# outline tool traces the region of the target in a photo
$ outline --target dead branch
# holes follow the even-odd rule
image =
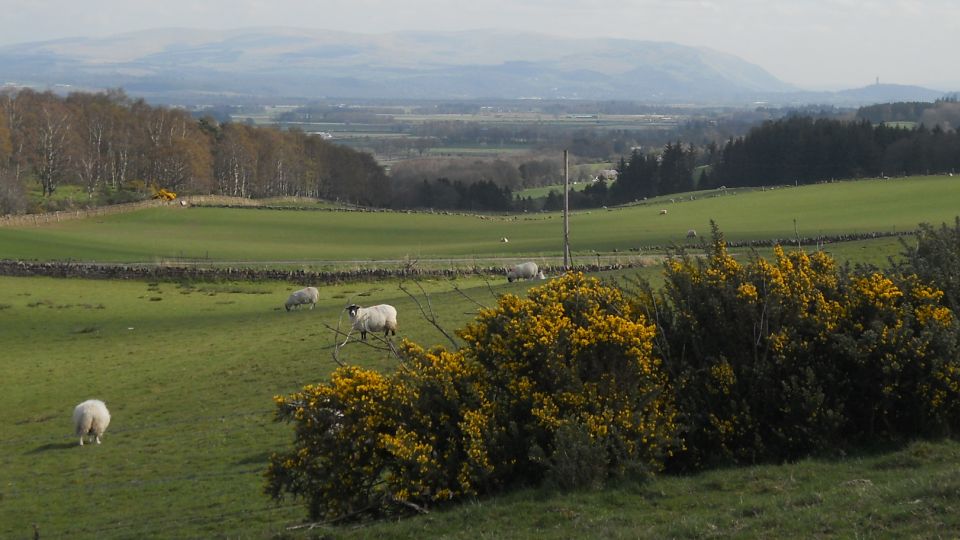
[[[420,290],[426,301],[426,309],[417,297],[404,287],[404,283],[402,280],[398,285],[401,291],[408,295],[417,305],[423,317],[449,340],[456,351],[461,347],[454,338],[438,323],[436,315],[433,309],[429,294],[425,291],[420,282],[415,280],[414,282]]]
[[[350,331],[345,335],[343,343],[338,343],[335,339],[335,342],[332,354],[333,359],[340,367],[344,367],[344,363],[340,360],[339,355],[341,348],[346,344],[350,337]],[[330,326],[325,324],[326,326],[335,332],[335,336],[339,337],[342,333],[340,329],[345,309],[340,311],[342,312],[338,318],[337,327],[336,329],[331,328]],[[352,324],[351,326],[351,332],[352,330]]]
[[[492,285],[485,275],[484,277],[484,281],[492,297],[497,298],[498,298],[498,296],[495,292]]]
[[[395,348],[390,340],[383,337],[376,333],[370,333],[370,338],[383,344],[382,345],[378,345],[369,341],[358,340],[354,339],[353,342],[362,344],[368,347],[384,351],[395,351]],[[341,343],[336,345],[337,348],[341,348],[351,341],[348,337],[353,334],[353,329],[346,333],[339,329],[335,328],[328,324],[324,323],[323,325],[328,329],[335,333],[338,337],[342,336],[346,339]]]
[[[299,530],[303,529],[312,530],[316,528],[322,527],[335,524],[341,521],[347,520],[356,516],[361,515],[371,510],[376,507],[376,504],[372,504],[364,508],[324,521],[306,523],[298,525],[294,525],[286,527],[286,530]]]
[[[477,305],[481,309],[488,309],[488,307],[476,300],[471,297],[461,290],[458,285],[454,282],[453,288],[456,292],[469,301]]]
[[[407,507],[416,511],[421,514],[428,514],[429,512],[426,508],[411,502],[397,499],[391,496],[389,499],[390,502],[396,503]]]

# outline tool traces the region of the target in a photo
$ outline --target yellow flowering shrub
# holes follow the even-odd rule
[[[676,428],[674,407],[659,360],[652,353],[655,328],[627,302],[619,289],[604,284],[575,272],[530,291],[527,300],[510,295],[501,298],[498,309],[484,311],[475,321],[458,334],[469,344],[469,353],[490,373],[492,387],[508,390],[502,398],[491,400],[506,428],[498,439],[490,441],[489,451],[503,467],[496,481],[504,483],[518,480],[537,483],[554,467],[561,467],[554,458],[557,430],[568,425],[578,426],[588,436],[590,444],[602,449],[605,475],[618,475],[629,469],[660,470],[664,458],[673,451]]]
[[[299,392],[276,398],[279,419],[295,425],[294,448],[272,456],[266,491],[277,500],[288,494],[305,499],[312,518],[336,518],[363,513],[384,514],[551,480],[566,488],[596,482],[631,471],[658,471],[674,449],[677,429],[672,395],[658,359],[652,353],[655,330],[616,289],[579,274],[569,274],[530,291],[528,298],[504,295],[495,309],[484,310],[475,321],[458,332],[466,344],[461,350],[426,349],[404,340],[399,348],[404,362],[391,376],[350,366],[334,371],[329,382],[308,386]]]
[[[665,371],[671,376],[683,428],[684,450],[670,464],[677,468],[697,468],[716,463],[739,463],[788,459],[856,441],[948,432],[960,426],[958,383],[957,326],[952,312],[940,303],[943,293],[911,276],[901,277],[873,271],[852,272],[839,268],[827,254],[775,249],[769,261],[753,255],[741,264],[728,252],[722,235],[715,226],[710,254],[702,260],[680,254],[665,265],[666,285],[656,294],[647,285],[635,294],[636,305],[658,324],[655,354],[663,358]]]

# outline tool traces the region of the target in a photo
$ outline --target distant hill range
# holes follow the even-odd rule
[[[659,103],[746,103],[761,101],[861,104],[885,100],[922,100],[939,98],[941,91],[886,85],[839,93],[808,93],[782,82],[757,65],[718,51],[669,43],[615,39],[578,39],[499,31],[409,32],[373,35],[285,28],[265,28],[224,31],[159,29],[98,38],[76,38],[0,46],[0,83],[59,89],[96,90],[120,86],[130,94],[158,101],[210,102],[262,98],[474,99],[499,98],[626,100]]]

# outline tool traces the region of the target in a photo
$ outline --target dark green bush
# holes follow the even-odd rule
[[[960,363],[957,346],[957,322],[951,311],[940,304],[941,292],[912,277],[888,277],[876,271],[849,272],[841,269],[824,253],[787,252],[776,247],[772,262],[754,256],[743,265],[727,253],[721,234],[715,228],[710,256],[702,260],[681,255],[666,264],[666,286],[658,293],[642,285],[635,298],[659,329],[655,347],[671,377],[681,415],[686,450],[670,463],[677,469],[697,468],[715,464],[789,460],[814,452],[861,443],[954,432],[960,425],[956,403],[960,400]]]
[[[943,303],[955,313],[960,313],[960,216],[957,216],[951,228],[944,222],[938,229],[926,223],[920,225],[914,241],[901,240],[905,262],[894,265],[894,270],[903,275],[915,274],[923,281],[932,284],[945,293]]]

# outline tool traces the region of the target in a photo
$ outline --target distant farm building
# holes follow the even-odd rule
[[[599,180],[608,181],[615,181],[618,177],[618,171],[614,169],[599,170],[593,181],[601,181]]]

